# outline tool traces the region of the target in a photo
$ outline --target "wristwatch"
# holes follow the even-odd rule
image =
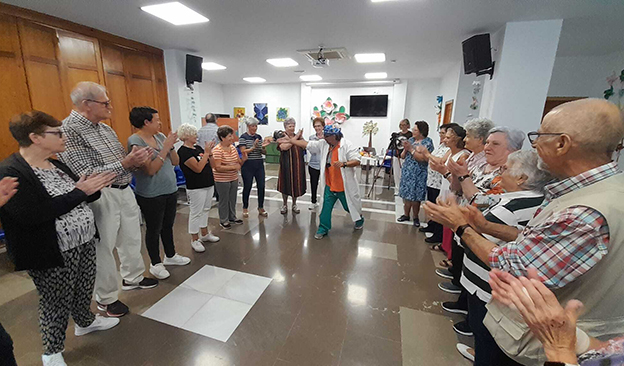
[[[345,162],[343,162],[342,165],[343,168],[346,168],[347,167],[347,163]]]
[[[464,233],[467,228],[472,227],[468,224],[465,224],[460,226],[456,229],[455,234],[460,238],[462,237]]]
[[[471,177],[469,174],[466,175],[458,177],[458,180],[460,183],[467,179]]]

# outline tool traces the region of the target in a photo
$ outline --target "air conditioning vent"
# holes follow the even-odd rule
[[[320,59],[333,60],[338,60],[347,58],[351,58],[350,57],[346,49],[342,47],[340,48],[320,48],[304,50],[298,50],[297,52],[307,57],[311,62],[316,61]]]

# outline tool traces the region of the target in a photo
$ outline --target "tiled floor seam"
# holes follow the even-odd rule
[[[347,316],[347,317],[345,329],[341,346],[338,361],[338,366],[340,366],[342,361],[341,359],[344,347],[344,344],[345,342],[348,329],[348,327],[350,315]]]
[[[289,361],[278,358],[281,354],[289,338],[293,328],[300,315],[303,308],[302,304],[295,318],[292,323],[290,328],[286,336],[278,354],[278,356],[273,366],[277,363],[278,360],[283,360],[281,361],[289,362]]]

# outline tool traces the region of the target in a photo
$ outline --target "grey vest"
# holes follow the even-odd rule
[[[541,212],[529,222],[528,227],[534,226],[544,222],[555,212],[573,206],[585,206],[595,209],[605,217],[609,230],[608,254],[586,273],[560,289],[553,291],[560,303],[565,305],[568,300],[578,299],[585,305],[584,312],[579,319],[577,326],[592,337],[607,338],[624,334],[624,224],[624,174],[620,173],[599,182],[564,195],[554,200]],[[540,342],[532,334],[518,312],[495,302],[491,302],[487,305],[488,311],[484,323],[502,350],[519,363],[526,365],[541,365],[546,359]]]

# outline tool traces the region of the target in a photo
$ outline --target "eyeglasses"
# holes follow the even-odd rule
[[[56,135],[60,138],[64,137],[63,136],[63,131],[59,130],[55,130],[57,131],[45,131],[42,133],[48,134],[52,134]]]
[[[529,132],[527,135],[528,139],[531,144],[534,144],[540,136],[559,136],[565,134],[563,133],[542,133],[534,131],[533,132]]]
[[[85,101],[95,102],[96,103],[101,104],[108,108],[111,104],[111,100],[103,101],[105,102],[89,99],[85,99]]]

